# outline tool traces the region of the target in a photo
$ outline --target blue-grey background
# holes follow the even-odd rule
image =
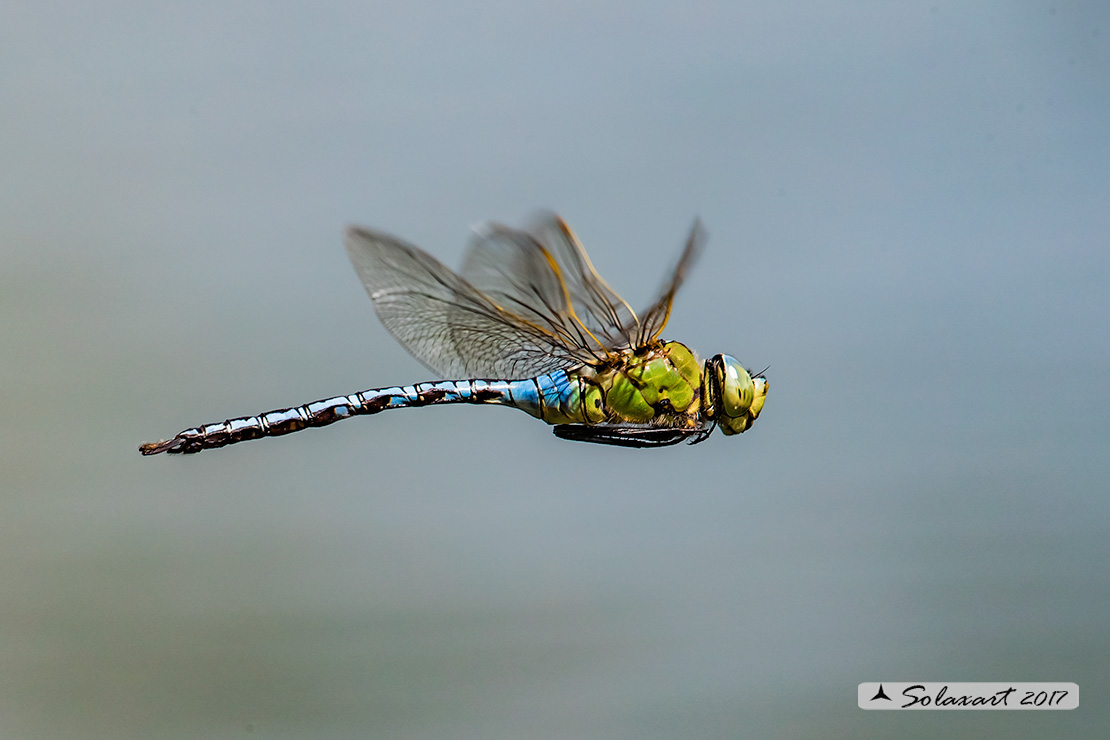
[[[1110,722],[1108,527],[1110,523],[1110,249],[1110,22],[1100,3],[489,3],[485,4],[10,2],[0,14],[0,738],[670,738],[1091,737]],[[706,253],[679,298],[667,336],[771,370],[765,414],[747,435],[655,452],[568,444],[519,411],[462,407],[400,412],[186,458],[140,458],[135,445],[193,425],[360,389],[430,379],[379,326],[340,244],[350,221],[394,232],[457,265],[472,224],[488,218],[521,225],[540,207],[558,209],[578,231],[602,274],[636,305],[649,302],[697,214],[712,234]],[[876,680],[1077,681],[1083,693],[1075,712],[875,713],[855,707],[856,684]]]

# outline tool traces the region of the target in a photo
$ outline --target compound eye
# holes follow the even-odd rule
[[[752,404],[755,396],[755,385],[750,375],[737,360],[727,355],[721,355],[722,361],[719,367],[719,380],[721,391],[722,409],[727,416],[735,418],[746,415]]]

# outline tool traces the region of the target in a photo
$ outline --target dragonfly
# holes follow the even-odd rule
[[[548,214],[524,231],[493,223],[478,227],[458,273],[421,249],[384,233],[353,225],[346,232],[346,249],[384,328],[418,360],[444,380],[373,389],[187,429],[168,440],[141,444],[141,454],[188,454],[254,439],[281,435],[391,409],[462,403],[513,406],[553,426],[554,434],[562,439],[636,448],[650,448],[704,441],[716,427],[729,436],[749,430],[763,408],[768,387],[764,373],[752,373],[731,356],[719,353],[702,363],[685,344],[660,338],[670,316],[674,298],[706,240],[700,221],[695,221],[679,259],[655,301],[638,315],[597,273],[579,239],[559,216]]]

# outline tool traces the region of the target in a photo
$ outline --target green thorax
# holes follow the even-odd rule
[[[652,423],[672,427],[693,427],[697,425],[701,404],[702,369],[692,352],[680,342],[659,342],[617,354],[607,361],[570,372],[571,387],[575,390],[558,411],[548,408],[543,420],[553,424],[617,422],[640,424]]]

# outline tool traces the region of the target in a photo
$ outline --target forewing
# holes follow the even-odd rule
[[[467,252],[461,274],[466,281],[503,308],[536,325],[541,326],[560,341],[596,359],[607,355],[603,345],[576,317],[569,292],[566,287],[560,271],[548,252],[531,234],[497,224],[484,224],[479,226]]]
[[[539,218],[532,230],[540,242],[546,245],[561,268],[578,315],[593,330],[609,339],[609,346],[623,348],[631,346],[640,322],[631,306],[605,282],[595,269],[585,249],[578,238],[561,217],[550,213]]]
[[[676,265],[656,302],[642,314],[637,340],[637,344],[645,344],[659,337],[668,321],[675,295],[684,281],[686,275],[699,255],[708,237],[700,220],[695,220],[682,253]]]
[[[633,311],[597,274],[581,244],[562,219],[549,214],[528,233],[497,224],[485,224],[479,228],[465,259],[462,274],[468,281],[513,311],[547,326],[560,335],[596,354],[604,355],[607,350],[618,350],[630,347],[637,330],[637,322]]]
[[[388,235],[353,226],[347,231],[346,244],[351,261],[367,290],[382,324],[410,353],[429,368],[447,377],[518,379],[577,365],[594,357],[586,351],[570,344],[543,325],[504,307],[425,252]]]

